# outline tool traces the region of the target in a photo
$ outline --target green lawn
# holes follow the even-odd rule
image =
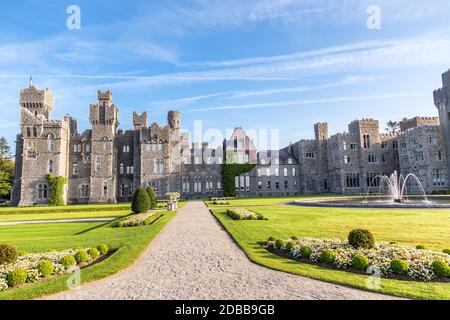
[[[95,218],[111,218],[120,217],[129,214],[130,210],[127,211],[123,210],[118,211],[98,211],[76,212],[61,212],[41,213],[35,214],[37,213],[16,214],[2,215],[0,213],[0,222],[6,222],[27,221],[50,220],[80,219]]]
[[[35,207],[0,207],[0,215],[26,214],[53,213],[83,212],[109,211],[130,210],[131,203],[118,203],[116,204],[104,204],[82,205],[73,205],[54,207],[43,206]]]
[[[85,269],[81,270],[81,279],[82,283],[93,281],[111,275],[125,268],[134,262],[142,252],[174,215],[174,212],[166,212],[166,214],[152,225],[148,226],[127,228],[112,228],[113,223],[70,223],[64,224],[30,225],[8,226],[0,227],[0,243],[8,243],[17,246],[18,250],[33,253],[44,252],[49,249],[60,250],[77,247],[87,247],[96,246],[101,243],[105,243],[112,249],[118,250],[106,260]],[[67,290],[66,283],[70,275],[63,275],[49,280],[0,293],[0,300],[9,299],[31,299],[62,291]]]
[[[449,232],[450,228],[450,210],[374,210],[327,208],[316,208],[285,206],[277,206],[263,207],[259,206],[247,208],[268,217],[269,221],[235,221],[228,217],[224,209],[213,209],[214,214],[224,226],[252,261],[270,268],[325,281],[359,288],[367,290],[367,276],[354,274],[342,271],[325,269],[317,266],[300,263],[274,255],[260,247],[256,242],[267,240],[268,237],[287,238],[291,236],[305,236],[329,238],[336,237],[346,238],[348,232],[355,228],[363,228],[371,230],[377,241],[396,241],[400,243],[414,246],[418,244],[424,244],[430,248],[439,251],[450,246]],[[381,279],[381,292],[393,295],[426,299],[450,299],[450,283],[426,283]]]
[[[212,200],[205,200],[205,204],[210,207],[213,208],[227,207],[232,206],[236,207],[259,206],[267,206],[281,204],[295,201],[300,199],[318,197],[329,197],[331,196],[336,197],[340,195],[333,195],[326,194],[322,195],[302,195],[292,196],[270,197],[241,198],[230,200],[226,200],[230,205],[214,205]]]

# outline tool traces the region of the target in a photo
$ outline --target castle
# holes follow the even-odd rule
[[[348,133],[329,135],[327,122],[314,124],[315,139],[299,141],[279,150],[257,151],[252,141],[241,128],[236,128],[230,138],[217,148],[210,148],[207,143],[198,144],[189,142],[188,134],[180,131],[181,115],[176,111],[168,112],[167,125],[163,126],[154,123],[149,126],[147,113],[133,114],[133,130],[124,131],[118,130],[119,110],[114,104],[111,92],[98,91],[98,102],[89,106],[89,118],[92,128],[79,134],[77,122],[68,115],[62,120],[52,120],[51,116],[54,106],[53,94],[49,89],[40,90],[30,81],[29,86],[20,92],[20,132],[17,136],[16,147],[16,171],[11,204],[22,206],[47,204],[50,192],[47,175],[64,176],[69,181],[65,188],[64,201],[69,204],[117,202],[130,201],[135,188],[142,186],[152,186],[161,198],[168,192],[178,192],[185,198],[219,197],[223,195],[221,170],[223,162],[252,163],[257,165],[249,172],[235,178],[237,196],[257,196],[332,193],[364,193],[368,191],[377,191],[379,180],[374,178],[378,175],[390,174],[396,171],[406,174],[413,173],[417,175],[428,193],[449,188],[448,174],[450,167],[450,70],[443,74],[443,87],[434,92],[434,101],[440,117],[418,117],[401,121],[399,133],[380,133],[379,121],[372,119],[364,119],[351,122],[348,127]]]

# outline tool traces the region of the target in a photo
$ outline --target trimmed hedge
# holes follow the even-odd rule
[[[450,269],[449,265],[445,262],[441,260],[436,260],[432,263],[431,267],[436,276],[440,278],[449,277],[450,275]]]
[[[96,248],[90,248],[88,251],[89,256],[93,259],[95,260],[100,254],[99,250]]]
[[[8,264],[13,263],[17,261],[18,255],[17,249],[13,246],[8,244],[0,244],[0,265],[3,264]]]
[[[311,255],[313,250],[312,249],[311,247],[306,246],[302,246],[300,249],[300,256],[303,258],[309,259]]]
[[[77,264],[86,262],[88,261],[90,256],[89,255],[85,250],[80,250],[74,255],[75,261],[76,259]]]
[[[149,197],[150,201],[150,209],[152,210],[157,208],[157,204],[158,202],[156,193],[152,187],[147,187],[146,191]]]
[[[64,266],[67,269],[72,267],[76,265],[76,262],[75,258],[71,255],[66,255],[60,260],[60,264]]]
[[[355,229],[350,232],[348,236],[348,240],[349,244],[353,246],[355,248],[361,248],[370,249],[374,247],[375,245],[375,241],[373,236],[370,231],[362,229]]]
[[[336,255],[334,251],[330,249],[326,249],[328,250],[325,250],[320,254],[319,261],[328,265],[332,265],[334,262],[336,258]]]
[[[44,260],[39,263],[37,268],[39,273],[44,277],[52,275],[55,269],[55,268],[52,262],[47,260]]]
[[[404,260],[398,259],[392,259],[390,265],[392,270],[394,274],[399,275],[405,275],[408,273],[409,269],[409,265]]]
[[[369,261],[367,257],[361,255],[357,255],[353,257],[352,262],[353,267],[358,270],[363,271],[367,270],[367,269],[369,265]]]
[[[137,214],[142,213],[149,211],[151,206],[150,199],[149,195],[148,194],[144,188],[137,188],[133,195],[131,208],[133,212]]]
[[[97,248],[101,255],[106,255],[108,253],[109,249],[107,245],[105,244],[100,244]]]
[[[27,278],[27,272],[22,268],[20,268],[9,272],[7,276],[7,280],[8,286],[13,287],[15,287],[21,285],[25,283]]]

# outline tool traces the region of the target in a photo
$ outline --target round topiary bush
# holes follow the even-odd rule
[[[298,239],[298,237],[294,236],[292,236],[291,239],[295,241],[299,240]]]
[[[449,249],[445,249],[444,248],[443,253],[445,253],[449,255],[450,255],[450,248]]]
[[[10,264],[16,262],[18,257],[18,253],[16,248],[14,246],[6,244],[0,244],[0,265],[5,264]]]
[[[75,256],[70,255],[66,255],[60,260],[60,264],[66,269],[68,269],[76,265],[76,261],[74,257]]]
[[[409,265],[404,260],[398,259],[392,259],[390,265],[391,269],[395,275],[406,275],[409,269]]]
[[[357,255],[353,257],[352,262],[352,266],[356,269],[362,271],[368,270],[367,269],[369,265],[369,261],[368,258],[362,255]]]
[[[158,202],[156,193],[152,187],[147,187],[146,191],[149,197],[150,201],[150,209],[152,209],[152,210],[157,208],[157,202]]]
[[[89,254],[84,250],[79,250],[74,256],[75,259],[77,263],[78,264],[86,262],[89,260]]]
[[[295,243],[293,242],[288,242],[285,246],[285,250],[286,252],[290,252],[295,246]]]
[[[441,260],[435,260],[431,265],[431,267],[433,271],[437,277],[442,278],[449,277],[450,275],[450,269],[449,265],[445,262]]]
[[[374,247],[375,245],[375,241],[373,236],[370,231],[361,229],[355,229],[350,232],[348,236],[348,240],[349,244],[353,246],[355,248],[361,248],[370,249]]]
[[[278,250],[281,250],[282,246],[284,246],[285,242],[284,240],[279,239],[277,240],[276,241],[275,245]]]
[[[100,254],[99,250],[96,248],[90,248],[88,252],[89,256],[93,259],[99,258],[98,257]]]
[[[9,272],[6,279],[9,287],[15,287],[21,285],[25,283],[27,278],[27,274],[25,270],[21,268],[14,270]]]
[[[427,249],[425,245],[420,245],[422,244],[416,246],[417,251],[418,250],[426,250]]]
[[[42,276],[44,277],[49,276],[53,274],[55,268],[52,262],[47,260],[42,260],[38,265],[37,269]]]
[[[268,241],[271,242],[277,240],[275,238],[271,236],[271,237],[268,238]]]
[[[336,255],[334,251],[330,249],[326,249],[328,250],[325,250],[320,254],[319,261],[328,265],[332,265],[334,262],[336,258]]]
[[[105,244],[100,244],[97,248],[101,255],[106,255],[108,253],[109,249],[107,245]]]
[[[312,248],[307,246],[302,246],[300,249],[300,256],[303,258],[309,259],[312,253]]]
[[[150,208],[151,206],[150,199],[147,192],[146,192],[144,188],[137,188],[133,195],[131,208],[133,212],[137,214],[146,212],[151,209]]]

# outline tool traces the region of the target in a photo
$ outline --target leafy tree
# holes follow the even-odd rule
[[[8,173],[4,171],[0,171],[0,196],[6,196],[10,194],[12,187],[11,179],[9,174]]]
[[[389,120],[391,121],[388,121],[386,126],[387,126],[385,130],[389,132],[394,134],[398,132],[400,128],[400,123],[395,121]]]
[[[133,196],[131,208],[133,212],[137,214],[147,212],[150,208],[150,199],[145,189],[143,188],[137,188]]]
[[[0,139],[0,196],[4,197],[9,195],[12,189],[14,176],[14,162],[11,158],[10,152],[10,148],[7,141],[3,136]]]
[[[157,196],[153,188],[152,187],[148,187],[146,190],[147,193],[149,197],[150,201],[150,209],[156,209],[157,205]]]
[[[1,137],[0,140],[0,160],[3,164],[3,161],[11,158],[10,151],[10,147],[5,137]]]

